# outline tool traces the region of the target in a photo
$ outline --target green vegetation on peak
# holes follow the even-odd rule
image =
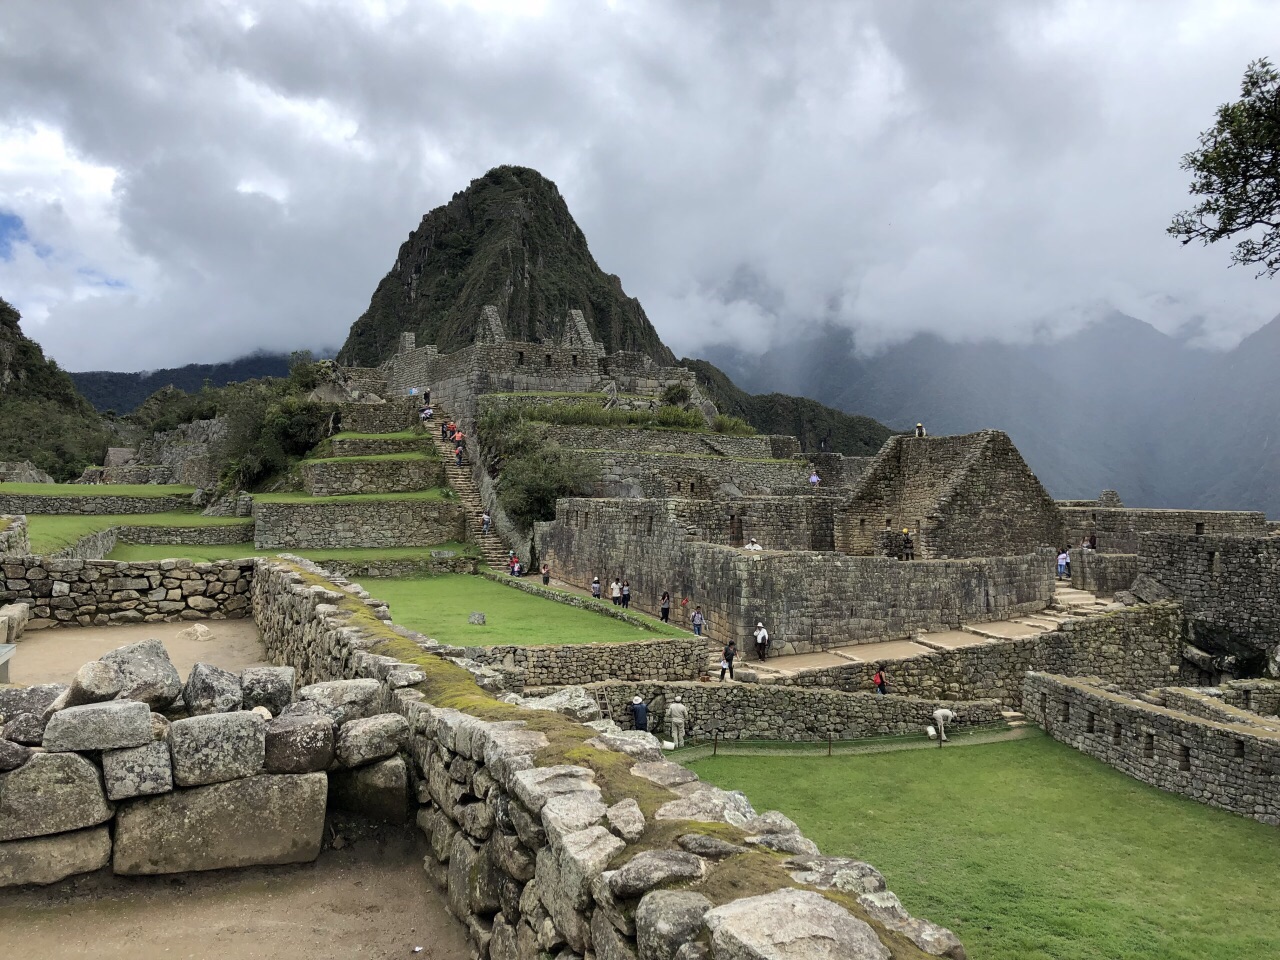
[[[401,332],[415,332],[418,344],[436,344],[444,353],[464,348],[475,340],[483,306],[495,305],[509,338],[534,342],[562,337],[569,309],[580,309],[593,335],[610,352],[625,350],[642,352],[662,363],[674,362],[674,355],[663,345],[637,299],[626,296],[619,277],[607,274],[598,266],[556,185],[531,168],[499,165],[427,215],[400,248],[393,267],[376,288],[366,312],[354,323],[338,358],[341,363],[374,366],[394,354]]]
[[[825,438],[827,451],[853,456],[873,456],[895,431],[869,417],[848,414],[806,398],[776,393],[752,395],[738,387],[719,369],[707,361],[684,358],[679,363],[694,371],[700,388],[724,415],[740,418],[762,433],[790,435],[798,438],[804,451],[812,453],[820,450]]]
[[[69,480],[79,476],[86,467],[102,463],[111,433],[88,402],[78,392],[69,375],[52,360],[45,357],[40,346],[21,333],[19,312],[0,297],[0,410],[0,461],[29,461],[58,480]]]

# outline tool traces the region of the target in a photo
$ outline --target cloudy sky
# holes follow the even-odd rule
[[[1222,102],[1236,97],[1245,63],[1261,55],[1280,59],[1280,3],[1224,0],[976,0],[643,2],[590,0],[344,0],[5,0],[0,38],[0,294],[22,310],[25,330],[67,369],[132,369],[233,358],[250,350],[338,346],[420,216],[498,163],[532,165],[558,183],[602,267],[619,275],[678,355],[724,340],[760,349],[803,322],[845,323],[865,350],[925,329],[956,338],[1020,338],[1066,330],[1114,307],[1169,331],[1202,322],[1204,343],[1228,345],[1280,312],[1280,286],[1228,264],[1229,248],[1180,247],[1163,229],[1189,200],[1179,160]]]

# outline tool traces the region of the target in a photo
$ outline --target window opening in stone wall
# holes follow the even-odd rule
[[[1094,712],[1088,711],[1086,718],[1086,732],[1091,734],[1095,732],[1095,720],[1096,716]]]
[[[545,367],[552,367],[553,359],[551,354],[545,354]]]
[[[1122,725],[1118,722],[1113,722],[1112,739],[1114,745],[1120,745],[1122,741]]]
[[[1150,733],[1144,734],[1143,753],[1144,758],[1149,759],[1154,758],[1154,734]]]
[[[1191,767],[1190,758],[1190,750],[1188,746],[1184,744],[1179,746],[1179,769],[1182,771],[1189,771]]]
[[[729,519],[730,521],[730,546],[739,547],[743,545],[742,521],[740,517],[732,514]]]
[[[571,364],[574,368],[578,366],[578,356],[575,354],[571,356]]]
[[[1236,740],[1234,743],[1234,759],[1243,759],[1245,755],[1245,744],[1243,740]]]
[[[1062,704],[1061,715],[1062,722],[1069,722],[1071,718],[1071,709],[1069,701],[1064,700]]]
[[[1091,521],[1096,522],[1097,518],[1096,512],[1092,512],[1094,513],[1091,513]]]
[[[1047,718],[1047,694],[1041,692],[1039,700],[1039,707],[1041,716]]]
[[[652,516],[649,516],[647,522],[647,535],[652,537],[653,533],[653,529],[654,521]]]
[[[1202,522],[1196,522],[1195,525],[1195,535],[1200,536],[1204,535],[1205,531],[1205,524]]]
[[[1252,691],[1246,689],[1242,691],[1243,695],[1243,709],[1248,710],[1252,710]]]
[[[516,365],[521,367],[524,363],[524,351],[517,351],[516,356]]]

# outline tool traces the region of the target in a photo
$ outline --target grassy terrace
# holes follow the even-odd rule
[[[156,498],[174,496],[189,496],[196,491],[193,486],[175,485],[81,484],[53,484],[0,482],[0,494],[31,496],[110,496],[148,498]]]
[[[955,929],[975,960],[1228,960],[1280,956],[1280,908],[1274,894],[1280,879],[1280,830],[1146,786],[1042,735],[1029,739],[948,750],[933,749],[830,757],[720,756],[690,763],[700,776],[723,787],[744,790],[758,810],[778,808],[793,818],[827,855],[852,855],[877,865],[909,911]]]
[[[250,523],[246,518],[205,517],[197,513],[171,511],[162,513],[115,515],[48,515],[34,514],[28,515],[28,532],[33,552],[40,554],[53,553],[71,546],[81,538],[111,527],[123,526],[174,527],[220,526]]]
[[[343,548],[308,550],[258,550],[251,541],[232,545],[142,545],[120,544],[105,559],[136,562],[178,558],[205,561],[275,555],[283,552],[301,556],[322,564],[326,560],[338,560],[355,563],[381,561],[428,559],[432,550],[452,550],[460,555],[478,556],[478,546],[469,543],[449,542],[426,547],[382,548]]]
[[[445,643],[462,646],[508,644],[524,645],[569,644],[654,639],[660,635],[603,615],[528,594],[478,576],[444,575],[417,579],[364,579],[362,583],[372,596],[388,602],[395,622]],[[485,626],[468,624],[467,618],[472,611],[486,614]]]
[[[400,493],[381,493],[317,497],[301,492],[289,492],[253,494],[254,502],[265,503],[282,503],[293,504],[316,503],[351,503],[358,502],[415,500],[434,501],[446,498],[446,493],[452,493],[445,488],[434,488],[426,490]]]
[[[410,440],[429,439],[424,432],[413,430],[405,430],[392,433],[375,433],[341,432],[332,436],[328,440]]]
[[[424,451],[337,457],[312,458],[302,461],[303,464],[334,464],[368,462],[399,461],[433,461],[439,458],[433,453],[428,453]]]

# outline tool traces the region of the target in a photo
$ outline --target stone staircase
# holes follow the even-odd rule
[[[506,572],[509,548],[491,527],[490,533],[482,533],[482,515],[484,507],[479,491],[471,472],[470,455],[476,448],[474,438],[467,437],[464,441],[465,452],[462,467],[457,466],[453,443],[444,439],[441,434],[441,425],[449,420],[447,412],[435,405],[434,410],[435,419],[427,425],[428,435],[440,453],[444,466],[446,481],[456,494],[465,511],[468,537],[480,546],[483,559],[493,569]]]

